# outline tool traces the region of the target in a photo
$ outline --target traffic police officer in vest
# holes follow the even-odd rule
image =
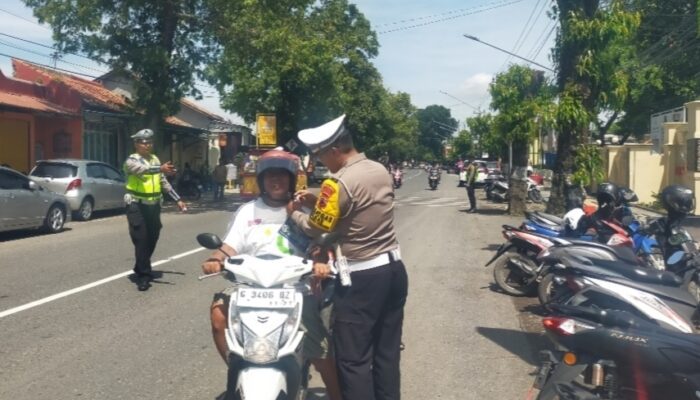
[[[400,253],[394,226],[393,200],[394,196],[392,178],[381,163],[370,160],[356,149],[344,115],[319,127],[300,131],[298,137],[323,164],[329,168],[333,177],[323,182],[318,197],[307,191],[298,192],[288,207],[289,216],[310,236],[329,231],[338,232],[341,238],[340,250],[347,263],[340,263],[339,274],[343,276],[343,269],[349,270],[349,279],[341,279],[343,285],[338,285],[334,296],[333,341],[342,394],[345,400],[398,400],[400,396],[400,350],[404,309],[407,294],[408,278]],[[302,205],[314,208],[310,215],[299,211]]]
[[[144,291],[148,289],[153,276],[152,268],[150,259],[156,247],[162,225],[160,219],[162,192],[166,192],[177,204],[181,211],[186,211],[186,206],[164,176],[173,175],[176,171],[171,162],[161,164],[157,156],[151,153],[153,142],[153,131],[149,129],[142,129],[132,136],[136,152],[128,157],[124,164],[123,168],[126,178],[126,187],[125,204],[130,236],[135,248],[135,261],[134,270],[138,291]]]

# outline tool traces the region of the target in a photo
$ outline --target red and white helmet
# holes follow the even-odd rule
[[[299,167],[299,160],[298,156],[282,150],[270,150],[266,152],[258,159],[256,167],[256,177],[258,185],[262,193],[264,187],[263,184],[263,177],[265,172],[272,169],[282,169],[290,173],[290,193],[295,192],[297,175]]]

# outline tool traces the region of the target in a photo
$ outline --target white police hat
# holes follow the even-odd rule
[[[154,134],[152,130],[147,128],[145,129],[139,130],[138,132],[133,135],[130,137],[134,140],[152,140]]]
[[[306,129],[299,131],[298,137],[309,149],[312,154],[317,153],[335,141],[340,137],[349,132],[344,123],[346,118],[345,113],[343,115],[318,127]]]

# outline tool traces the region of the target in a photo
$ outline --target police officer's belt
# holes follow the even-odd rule
[[[134,198],[134,200],[132,200],[136,203],[139,203],[147,205],[155,205],[160,204],[161,201],[160,198],[156,199],[144,199]]]
[[[348,264],[350,272],[354,272],[372,269],[389,264],[391,262],[401,261],[400,250],[401,249],[397,248],[390,251],[379,255],[371,259],[362,261],[352,261],[348,260]]]

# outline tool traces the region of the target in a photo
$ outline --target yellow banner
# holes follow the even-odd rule
[[[277,145],[276,122],[276,118],[275,114],[257,114],[256,119],[256,123],[257,141],[259,146],[273,146]]]

